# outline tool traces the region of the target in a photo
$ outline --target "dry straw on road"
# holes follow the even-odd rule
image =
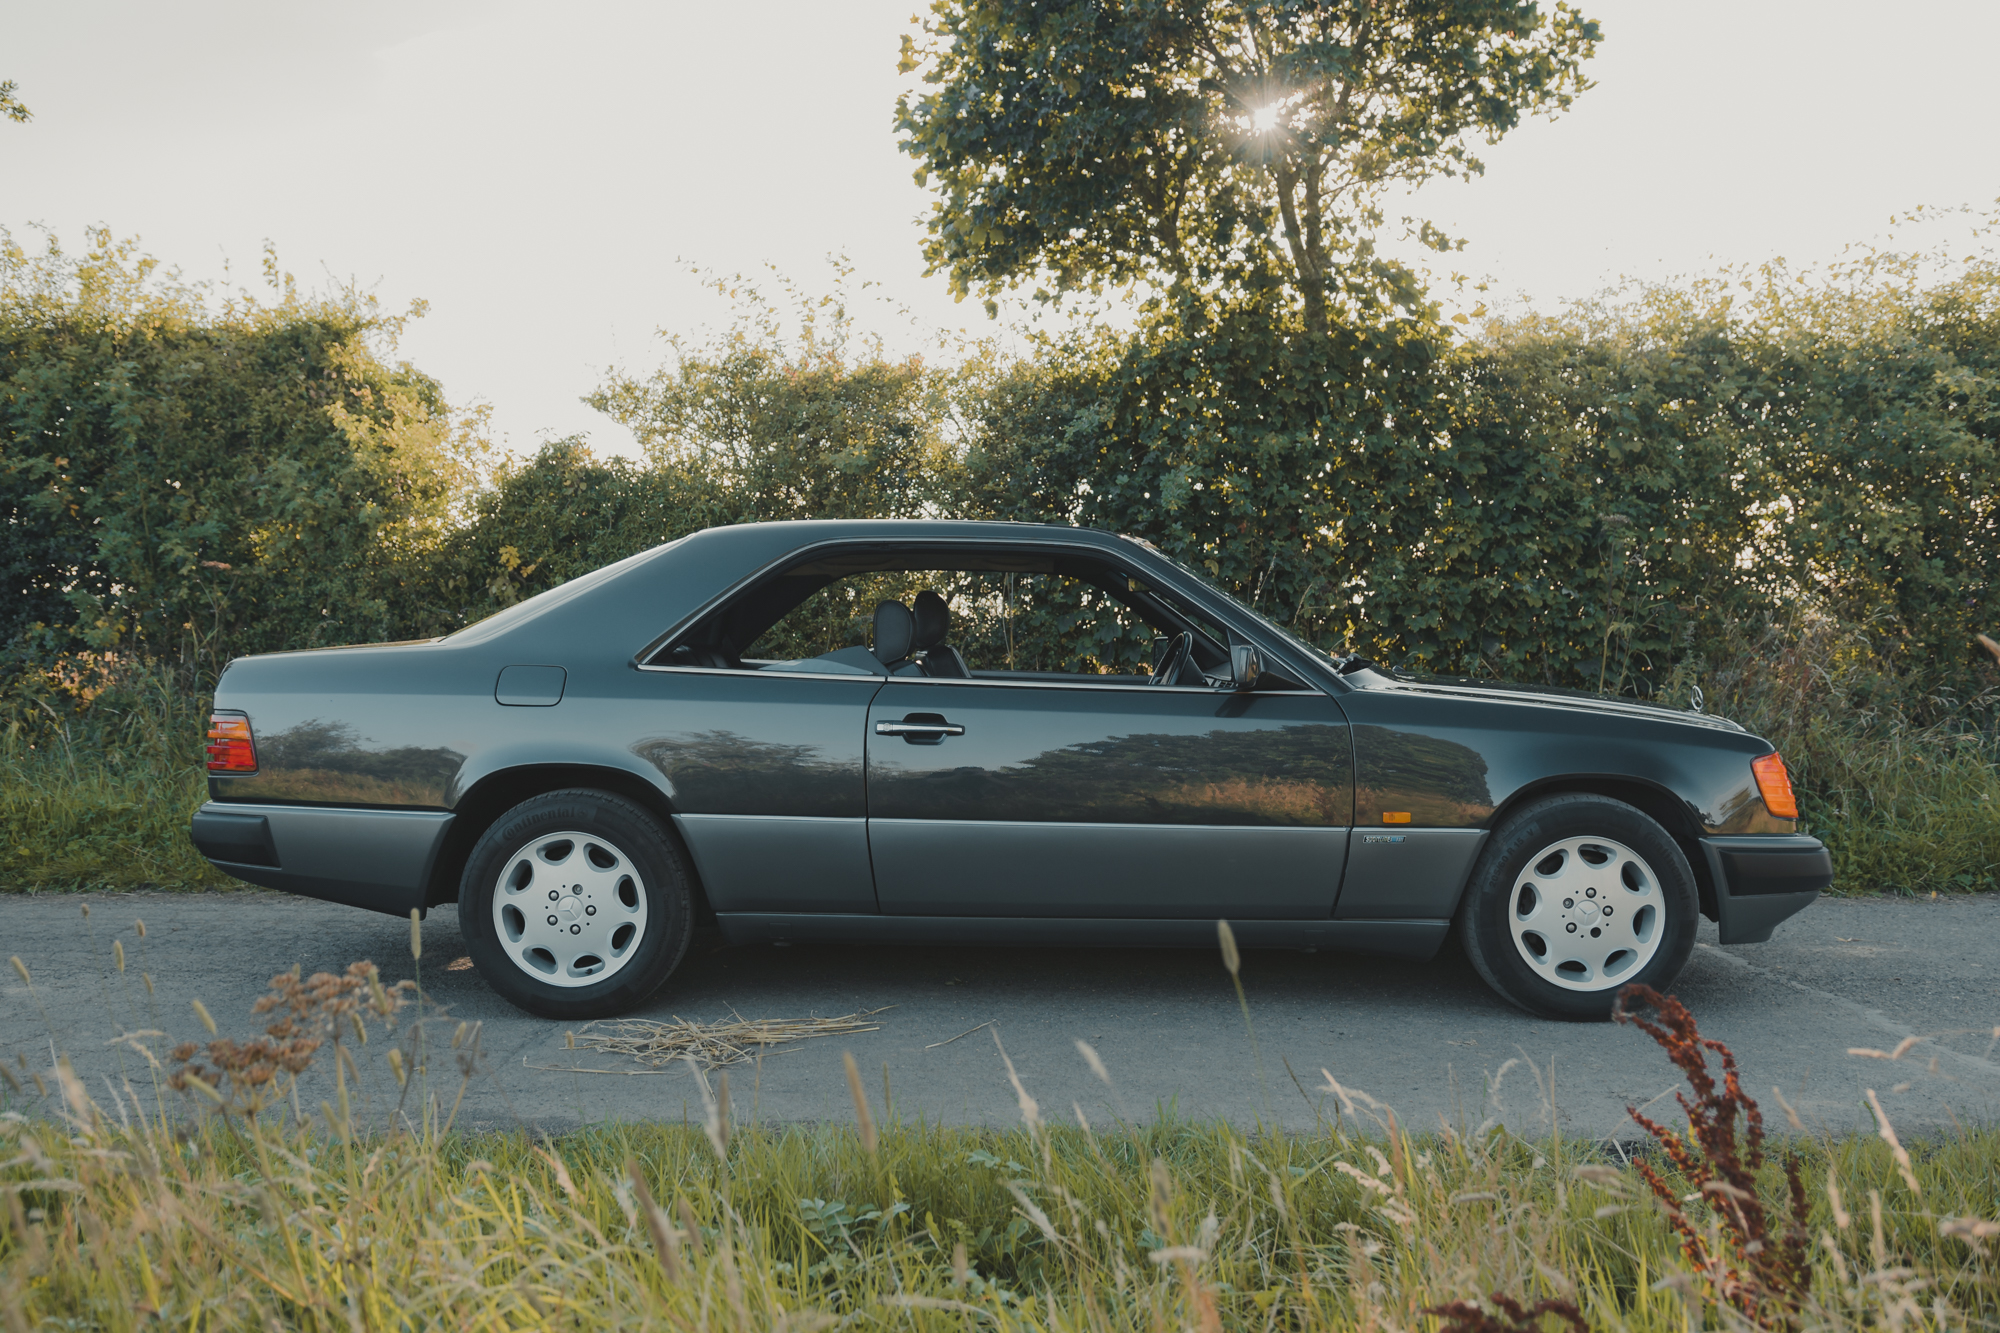
[[[629,1056],[644,1065],[663,1068],[676,1061],[691,1060],[705,1070],[745,1062],[760,1049],[786,1045],[812,1038],[878,1031],[881,1024],[868,1021],[888,1007],[829,1018],[744,1020],[739,1014],[731,1021],[700,1023],[676,1018],[671,1022],[634,1019],[611,1020],[593,1024],[574,1035],[576,1048]]]

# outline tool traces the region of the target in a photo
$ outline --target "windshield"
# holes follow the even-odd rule
[[[1132,541],[1170,563],[1177,569],[1219,597],[1231,608],[1306,656],[1309,661],[1320,661],[1332,658],[1333,654],[1309,644],[1292,632],[1239,600],[1202,573],[1169,555],[1143,539],[1126,536],[1126,540]]]

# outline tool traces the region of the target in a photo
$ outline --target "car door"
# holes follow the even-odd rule
[[[882,677],[650,666],[640,668],[648,696],[637,703],[632,751],[666,779],[677,823],[712,907],[717,912],[877,912],[865,827],[863,732],[867,706]]]
[[[1129,683],[1031,682],[978,678],[968,680],[893,678],[872,699],[867,732],[868,836],[878,898],[884,914],[1015,917],[1312,919],[1329,917],[1339,888],[1353,807],[1351,749],[1345,720],[1333,699],[1308,689],[1263,693]]]

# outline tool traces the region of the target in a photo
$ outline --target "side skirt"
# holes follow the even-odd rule
[[[1216,948],[1216,922],[1208,919],[1132,919],[891,916],[852,914],[717,913],[723,936],[732,944],[817,941],[892,944],[986,946]],[[1449,920],[1232,920],[1231,929],[1244,947],[1359,952],[1425,961],[1436,955],[1450,927]]]

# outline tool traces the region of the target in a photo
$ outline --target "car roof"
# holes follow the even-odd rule
[[[931,519],[849,519],[777,521],[716,526],[698,531],[557,586],[452,635],[446,642],[463,647],[505,639],[535,624],[534,634],[596,638],[608,621],[629,624],[636,617],[664,626],[771,564],[818,545],[876,541],[913,542],[981,540],[1025,545],[1064,544],[1137,555],[1144,547],[1104,530],[1006,521]]]
[[[704,544],[750,544],[780,552],[829,541],[884,539],[895,540],[959,540],[978,538],[1003,541],[1080,543],[1111,548],[1128,540],[1105,530],[1084,527],[1009,521],[917,518],[913,519],[836,519],[784,520],[716,526],[690,534],[690,541]]]

